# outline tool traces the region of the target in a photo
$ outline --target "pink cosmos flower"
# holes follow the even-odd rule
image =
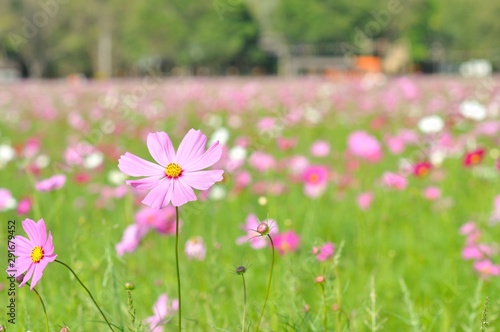
[[[17,213],[23,215],[29,213],[30,209],[31,211],[32,202],[31,204],[31,199],[27,197],[20,200],[17,207]]]
[[[332,257],[335,251],[335,246],[332,242],[328,242],[321,246],[321,248],[313,247],[312,253],[313,251],[313,253],[316,257],[318,261],[325,261],[329,258]]]
[[[397,136],[390,136],[385,138],[385,142],[389,150],[392,154],[399,154],[403,152],[405,148],[405,141],[399,137]]]
[[[404,177],[400,175],[393,173],[389,172],[385,172],[382,177],[383,184],[388,187],[394,189],[399,190],[403,190],[406,188],[407,184],[407,179]]]
[[[145,323],[149,325],[149,332],[163,332],[164,326],[168,321],[168,317],[173,315],[178,309],[179,304],[177,299],[174,299],[169,305],[169,300],[167,294],[161,294],[158,298],[153,307],[153,311],[154,315],[149,317],[145,319]]]
[[[422,178],[427,176],[432,168],[432,164],[428,162],[420,162],[416,164],[415,164],[413,168],[413,174],[417,177],[418,177]]]
[[[158,209],[166,207],[171,201],[173,206],[180,206],[190,201],[195,201],[197,198],[192,189],[207,190],[216,182],[223,179],[223,170],[202,170],[215,164],[220,158],[222,154],[222,148],[217,141],[205,152],[205,146],[208,138],[199,130],[190,129],[178,147],[177,153],[175,152],[171,141],[167,133],[163,132],[149,133],[147,139],[147,144],[149,152],[157,164],[147,161],[128,152],[120,157],[118,167],[124,173],[130,176],[142,176],[146,177],[138,180],[129,180],[125,182],[138,190],[151,190],[142,201],[145,205]]]
[[[269,170],[273,169],[276,167],[276,163],[275,158],[271,155],[267,153],[260,151],[255,151],[249,158],[248,163],[255,169],[260,172],[265,172]]]
[[[357,200],[358,206],[363,210],[367,210],[370,206],[373,200],[373,194],[369,192],[365,192],[358,195]]]
[[[307,167],[304,171],[303,175],[304,187],[304,193],[308,196],[314,198],[319,196],[323,193],[326,188],[326,184],[328,179],[328,169],[324,166],[312,165]]]
[[[441,197],[441,191],[438,187],[430,186],[426,188],[425,188],[423,192],[423,196],[427,199],[433,201]]]
[[[66,181],[66,176],[62,174],[58,174],[60,175],[55,175],[49,178],[40,181],[36,183],[35,187],[37,191],[42,192],[47,192],[59,189],[63,187]]]
[[[290,231],[286,231],[288,232],[278,234],[273,237],[274,246],[278,252],[282,255],[289,252],[293,252],[297,250],[299,246],[300,242],[300,236],[295,233],[296,232]]]
[[[44,270],[50,262],[52,262],[57,258],[57,254],[54,254],[54,247],[51,233],[47,234],[45,222],[42,218],[36,223],[30,219],[25,219],[22,223],[23,228],[27,234],[28,238],[19,235],[15,236],[15,256],[17,256],[14,266],[15,274],[16,278],[27,272],[19,286],[20,288],[32,277],[30,288],[32,290],[41,278]]]
[[[330,147],[329,143],[323,140],[316,140],[312,145],[310,149],[310,153],[314,156],[318,157],[322,157],[327,156],[330,152]]]
[[[196,237],[191,238],[186,242],[185,247],[185,252],[188,258],[201,261],[205,259],[206,253],[206,246],[204,242],[202,237],[198,236]]]
[[[236,243],[240,245],[244,243],[249,242],[251,247],[254,249],[260,249],[266,247],[268,244],[268,239],[257,232],[257,227],[262,223],[266,223],[269,227],[270,231],[269,232],[270,235],[274,235],[278,233],[278,229],[277,225],[275,221],[271,219],[267,219],[261,222],[255,214],[249,214],[246,219],[245,223],[241,228],[247,232],[246,236],[237,237]]]
[[[163,209],[154,209],[146,206],[140,209],[135,215],[135,223],[141,228],[152,228],[161,234],[170,235],[174,235],[176,230],[175,221],[175,208],[170,205]]]
[[[286,138],[279,136],[276,140],[279,149],[284,151],[292,149],[296,145],[297,141],[297,138]]]
[[[490,260],[487,259],[485,260],[478,261],[473,264],[474,269],[484,278],[491,276],[499,276],[500,274],[500,266],[492,263]]]
[[[381,146],[380,145],[376,138],[363,131],[357,131],[348,136],[348,148],[350,152],[354,155],[364,159],[372,162],[376,162],[380,160],[382,156]]]
[[[470,167],[479,164],[483,159],[485,154],[485,150],[483,149],[477,149],[477,150],[466,153],[463,160],[463,165],[466,167]]]
[[[122,256],[126,253],[130,253],[135,251],[139,245],[142,239],[148,232],[148,227],[142,227],[136,224],[133,224],[128,226],[125,230],[121,241],[114,246],[118,256]]]

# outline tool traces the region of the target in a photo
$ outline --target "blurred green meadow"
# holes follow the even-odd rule
[[[500,136],[498,128],[500,95],[496,78],[486,91],[482,81],[467,81],[453,77],[410,77],[386,79],[372,78],[331,81],[320,79],[185,79],[158,81],[147,86],[140,80],[96,82],[88,81],[21,82],[3,86],[0,95],[1,188],[9,190],[16,203],[0,205],[2,224],[0,243],[6,249],[8,220],[16,220],[16,233],[25,236],[20,221],[43,218],[53,236],[57,258],[71,266],[92,292],[118,331],[128,331],[131,324],[125,282],[136,284],[131,294],[138,322],[153,314],[153,305],[160,294],[166,293],[170,300],[177,297],[174,250],[175,238],[150,231],[134,251],[119,256],[114,246],[121,241],[125,228],[133,224],[143,196],[127,186],[124,195],[113,194],[120,185],[109,178],[117,172],[118,157],[128,151],[151,161],[145,142],[147,132],[166,131],[176,147],[190,128],[199,129],[211,139],[215,132],[225,141],[222,161],[213,168],[225,170],[224,180],[195,201],[179,207],[182,224],[180,235],[184,330],[189,331],[240,331],[244,307],[242,277],[236,274],[236,267],[246,265],[247,306],[246,329],[253,332],[264,300],[271,259],[271,247],[256,250],[246,243],[238,245],[236,239],[245,234],[244,224],[248,214],[275,220],[280,233],[291,230],[301,237],[297,248],[276,257],[270,295],[260,331],[324,331],[324,312],[328,331],[494,331],[499,326],[497,318],[500,308],[498,276],[474,270],[472,261],[461,257],[467,238],[459,232],[462,225],[473,220],[481,232],[481,241],[494,248],[488,259],[497,264],[496,243],[500,232],[492,214],[500,182],[498,165]],[[66,325],[73,331],[105,331],[107,327],[86,294],[70,274],[58,264],[49,264],[36,288],[46,303],[51,332]],[[7,331],[44,331],[43,311],[37,296],[26,287],[16,289],[16,325],[9,324],[4,313],[0,318]],[[321,193],[312,198],[304,192],[304,180],[290,169],[293,157],[302,156],[309,164],[327,167],[328,178]],[[380,158],[374,162],[349,153],[348,136],[357,131],[367,132],[380,143]],[[183,251],[186,241],[199,235],[207,246],[204,260],[191,259]],[[411,131],[416,138],[401,151],[390,151],[386,140],[403,130]],[[35,189],[36,182],[57,174],[64,174],[67,182],[59,190],[40,192]],[[473,120],[462,115],[460,105],[474,99],[488,111],[482,120]],[[428,134],[419,129],[419,120],[435,114],[443,120],[443,130]],[[321,262],[312,253],[312,248],[329,241],[335,244],[335,255]],[[408,183],[401,191],[383,182],[385,172],[400,173]],[[264,171],[250,161],[254,152],[269,154],[275,161]],[[478,165],[464,166],[463,156],[476,148],[484,149],[484,157]],[[416,176],[404,166],[430,161],[432,166],[427,176]],[[2,314],[8,303],[9,280],[3,277],[0,288]],[[311,146],[320,139],[331,147],[325,156],[312,155]],[[68,148],[75,148],[85,162],[68,164]],[[358,196],[366,191],[374,198],[365,210],[358,205]],[[230,151],[237,145],[246,152],[234,167]],[[439,198],[425,199],[423,191],[431,185],[440,189]],[[32,209],[20,215],[18,202],[29,197]],[[172,312],[164,331],[176,331],[177,316]],[[326,312],[320,285],[314,279],[319,275],[325,276]],[[487,326],[481,327],[485,299],[489,298]],[[240,185],[237,180],[243,170],[252,180]],[[39,142],[35,152],[27,155],[27,142]],[[0,261],[7,265],[7,249],[0,250]],[[278,139],[295,140],[290,146],[279,145]],[[498,130],[481,130],[486,122]],[[444,132],[452,143],[441,143]]]

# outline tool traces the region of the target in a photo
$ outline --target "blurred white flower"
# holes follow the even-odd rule
[[[226,145],[230,135],[230,133],[228,129],[224,127],[220,127],[214,132],[213,133],[210,139],[208,144],[209,146],[213,145],[216,141],[219,141],[219,144],[224,146],[225,145]]]
[[[487,112],[486,108],[483,105],[476,101],[465,101],[460,104],[459,111],[465,118],[470,119],[477,121],[480,121],[486,118]]]
[[[229,150],[229,159],[236,161],[244,160],[245,159],[247,155],[247,150],[243,147],[239,146],[235,146]]]
[[[191,238],[186,242],[185,247],[185,252],[188,258],[198,260],[204,260],[206,253],[206,247],[202,237],[198,236]]]
[[[11,146],[6,144],[2,144],[1,146],[0,144],[0,165],[6,164],[15,158],[15,151]]]
[[[440,132],[444,127],[444,122],[439,115],[432,115],[423,118],[419,120],[418,125],[419,130],[423,133],[427,134]]]
[[[319,123],[322,119],[322,115],[320,111],[315,108],[311,107],[312,106],[307,106],[304,111],[304,116],[307,121],[313,124],[315,124]]]
[[[84,167],[88,169],[94,169],[100,166],[103,162],[104,158],[102,153],[98,152],[93,152],[85,157],[83,164]]]
[[[127,175],[118,170],[112,170],[108,172],[107,177],[108,180],[111,184],[116,185],[122,185],[127,178]]]
[[[43,154],[41,155],[39,155],[35,160],[35,164],[38,168],[42,169],[47,167],[48,166],[50,162],[50,158],[47,155]]]
[[[220,200],[225,198],[226,196],[226,189],[223,187],[219,185],[214,185],[210,190],[209,194],[209,198],[213,200]]]

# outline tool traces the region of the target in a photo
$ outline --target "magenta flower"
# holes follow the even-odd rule
[[[377,139],[367,133],[363,131],[358,131],[351,134],[348,138],[348,148],[351,153],[356,156],[360,157],[364,159],[372,162],[376,162],[380,160],[382,156],[382,152],[380,144]]]
[[[312,251],[313,253],[316,257],[318,261],[325,261],[331,257],[332,257],[335,251],[335,246],[332,242],[327,242],[320,247],[322,248],[315,247],[314,246]]]
[[[287,231],[287,232],[275,235],[273,238],[274,245],[277,251],[282,255],[289,252],[293,252],[297,250],[299,246],[300,242],[300,236],[295,233],[296,232],[291,231]]]
[[[427,199],[432,201],[436,200],[441,197],[441,191],[438,187],[432,186],[428,186],[430,187],[426,187],[423,192],[423,196]]]
[[[66,176],[62,174],[58,175],[55,175],[49,178],[40,181],[36,183],[35,187],[37,191],[42,192],[46,192],[55,190],[59,189],[63,187],[66,181]]]
[[[18,203],[17,209],[17,213],[23,215],[29,213],[29,212],[31,209],[32,203],[30,198],[28,196],[27,198],[20,199],[22,200]]]
[[[168,321],[168,317],[173,315],[173,312],[178,310],[178,300],[174,299],[169,305],[169,300],[166,294],[161,294],[158,298],[153,307],[153,311],[154,315],[146,318],[145,323],[149,325],[149,332],[163,332],[164,328],[163,327]]]
[[[209,149],[205,151],[207,137],[199,130],[190,129],[175,152],[171,141],[167,133],[163,132],[149,133],[147,139],[147,144],[149,152],[157,164],[147,161],[128,152],[120,157],[118,167],[126,175],[138,177],[142,176],[146,177],[138,180],[129,180],[125,182],[138,190],[150,190],[141,203],[157,209],[164,208],[171,202],[173,206],[180,206],[188,202],[198,200],[192,188],[199,190],[207,190],[216,182],[222,180],[223,170],[202,170],[215,164],[221,158],[222,150],[218,142],[214,143]]]
[[[249,214],[246,219],[245,223],[241,228],[247,232],[246,236],[237,237],[236,243],[240,245],[249,241],[251,246],[254,249],[260,249],[266,247],[268,244],[268,240],[260,234],[257,230],[258,226],[262,223],[268,224],[270,230],[268,234],[273,235],[278,233],[278,228],[274,220],[270,219],[267,219],[261,222],[255,214]]]
[[[142,239],[147,233],[149,229],[147,227],[141,226],[137,224],[133,224],[128,226],[125,230],[121,241],[114,246],[118,256],[122,256],[126,253],[130,253],[135,251],[139,245]]]
[[[30,288],[32,290],[41,278],[44,270],[49,263],[54,261],[57,256],[54,252],[53,242],[51,233],[47,234],[45,222],[42,218],[36,223],[30,219],[25,219],[22,223],[23,228],[27,234],[28,238],[19,235],[15,236],[15,254],[17,257],[15,261],[15,274],[16,278],[27,272],[19,286],[21,287],[32,277]]]

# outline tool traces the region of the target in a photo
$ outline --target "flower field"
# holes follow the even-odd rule
[[[26,81],[0,87],[0,215],[2,220],[0,260],[8,271],[0,281],[0,324],[8,331],[120,331],[179,331],[179,317],[184,331],[488,331],[500,326],[499,246],[500,200],[500,79],[420,76],[396,77],[368,76],[335,81],[316,78],[284,79],[272,78],[168,79],[154,78],[95,82],[82,80]]]

